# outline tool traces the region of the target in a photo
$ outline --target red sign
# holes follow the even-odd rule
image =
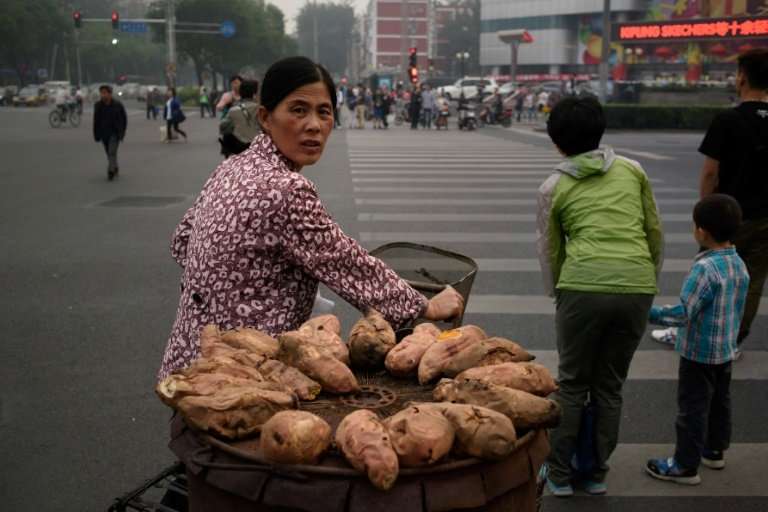
[[[617,25],[616,30],[617,40],[622,42],[641,41],[655,41],[747,38],[768,37],[768,17],[741,17],[737,18],[709,19],[651,23],[631,23]]]

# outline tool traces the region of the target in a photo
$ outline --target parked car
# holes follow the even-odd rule
[[[72,84],[67,81],[48,81],[44,82],[42,86],[48,99],[52,100],[56,98],[57,95],[60,90],[65,90],[68,94],[72,89]]]
[[[13,98],[18,92],[18,86],[7,86],[0,89],[0,106],[8,106],[12,104]]]
[[[489,78],[485,79],[480,77],[467,77],[458,80],[452,85],[441,87],[440,90],[449,99],[458,99],[463,91],[466,99],[474,98],[478,93],[479,87],[482,86],[485,92],[491,92],[500,85],[493,79]]]
[[[30,85],[25,87],[15,96],[14,96],[12,101],[14,107],[23,106],[37,106],[44,105],[47,101],[47,96],[44,88],[38,85]]]

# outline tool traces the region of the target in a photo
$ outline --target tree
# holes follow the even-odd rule
[[[480,69],[480,36],[481,32],[480,21],[480,0],[456,0],[450,4],[459,8],[455,19],[445,25],[441,31],[440,38],[446,41],[446,57],[451,61],[457,53],[468,52],[471,56],[464,66],[468,74],[477,73]]]
[[[354,9],[349,0],[343,0],[336,2],[318,3],[308,3],[303,6],[297,17],[297,28],[299,51],[310,58],[315,58],[332,73],[343,74],[347,71],[348,64],[347,60],[355,24]]]
[[[26,83],[29,72],[37,68],[47,68],[47,54],[54,43],[62,43],[73,30],[68,18],[54,0],[1,0],[0,6],[0,60],[15,70],[20,86]]]
[[[246,67],[261,71],[274,61],[287,54],[293,48],[285,33],[285,26],[282,10],[261,0],[229,0],[225,2],[213,2],[209,0],[179,0],[176,6],[176,15],[177,23],[190,22],[201,22],[214,23],[228,20],[233,21],[236,27],[236,35],[228,39],[216,34],[197,34],[177,33],[177,48],[180,56],[190,59],[195,67],[199,84],[202,84],[203,73],[208,70],[226,75],[235,73]],[[161,1],[151,5],[148,17],[165,17],[165,2]],[[157,26],[156,38],[164,40],[165,26]]]

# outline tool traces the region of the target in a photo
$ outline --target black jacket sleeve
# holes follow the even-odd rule
[[[99,102],[94,105],[93,124],[93,135],[96,142],[100,142],[99,126],[100,108],[101,106]]]
[[[118,112],[118,122],[119,132],[118,137],[121,141],[124,139],[127,129],[127,115],[124,106],[120,102]]]

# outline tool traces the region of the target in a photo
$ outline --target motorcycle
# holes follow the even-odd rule
[[[459,117],[458,126],[460,130],[474,131],[478,125],[477,115],[474,109],[470,108],[471,109],[465,109],[459,110]]]

